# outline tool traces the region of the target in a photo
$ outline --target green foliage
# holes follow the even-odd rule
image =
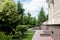
[[[30,13],[27,13],[27,16],[24,16],[23,19],[23,24],[26,25],[31,25],[32,18]]]
[[[5,40],[12,40],[12,36],[9,35],[5,35]]]
[[[28,20],[29,21],[27,16],[24,16],[23,19],[23,24],[26,25],[28,24]]]
[[[36,18],[32,18],[31,21],[31,25],[32,25],[36,26],[36,22],[37,22]]]
[[[31,17],[31,15],[32,14],[28,13],[28,24],[30,25],[34,25],[35,26],[37,21],[35,17]]]
[[[1,29],[9,29],[9,30],[6,30],[6,31],[11,32],[13,28],[15,28],[17,24],[17,22],[19,20],[19,17],[17,13],[17,5],[14,3],[13,0],[4,0],[4,2],[1,3],[1,5],[0,5],[0,27]],[[4,31],[5,31],[5,30]]]
[[[36,18],[32,18],[30,13],[28,13],[28,16],[24,16],[24,10],[19,0],[16,6],[15,2],[12,0],[0,0],[0,31],[4,31],[1,33],[0,34],[0,40],[12,40],[12,37],[17,39],[20,38],[21,34],[23,35],[25,31],[26,32],[28,29],[29,28],[34,27],[36,24]],[[12,33],[11,34],[11,35],[8,34]],[[17,27],[16,28],[16,26],[17,26]],[[13,31],[13,29],[14,29],[14,30]],[[4,32],[6,33],[3,33]],[[6,34],[7,34],[7,35],[6,36]],[[12,35],[14,36],[11,36]]]
[[[38,16],[38,24],[41,25],[42,25],[43,22],[46,21],[46,15],[42,7],[41,10]]]
[[[15,33],[12,37],[13,40],[20,40],[20,38],[21,36],[22,38],[21,33],[20,31],[16,29],[15,32]]]
[[[31,18],[32,20],[31,16],[31,15],[32,14],[28,13],[28,24],[31,24]]]
[[[16,28],[17,32],[19,32],[21,33],[17,35],[20,35],[21,39],[26,31],[27,31],[28,27],[27,25],[18,25]],[[15,36],[16,38],[16,35]]]
[[[19,25],[15,28],[17,28],[17,30],[21,31],[23,34],[26,30],[27,32],[28,26],[26,25]]]
[[[4,35],[6,34],[4,32],[0,32],[0,40],[12,40],[12,36],[8,35]]]
[[[24,10],[21,3],[20,4],[20,0],[18,0],[18,4],[17,2],[18,8],[18,13],[19,15],[23,15],[24,14]]]
[[[31,14],[29,12],[26,17],[25,15],[23,18],[23,24],[26,25],[36,25],[36,23],[37,21],[35,17],[31,17]]]
[[[35,31],[26,31],[24,34],[24,35],[22,40],[32,40],[33,34],[34,36]]]
[[[0,40],[5,40],[5,34],[2,32],[0,32]]]
[[[20,2],[20,0],[18,0],[17,6],[18,8],[18,14],[20,18],[19,22],[18,20],[19,23],[17,24],[21,24],[22,26],[23,22],[24,10]]]
[[[17,21],[18,19],[17,20],[18,16],[17,11],[17,7],[14,2],[10,1],[5,2],[7,1],[5,1],[3,5],[1,5],[2,9],[1,7],[0,12],[1,10],[0,15],[0,20],[5,22],[6,21],[10,22],[9,23],[13,22],[13,23]]]
[[[46,16],[46,20],[48,20],[48,13]]]
[[[13,40],[19,40],[20,36],[21,35],[16,34],[18,35],[13,35]]]
[[[29,28],[33,28],[35,26],[33,25],[28,25]]]
[[[31,15],[28,11],[28,16],[30,19]]]

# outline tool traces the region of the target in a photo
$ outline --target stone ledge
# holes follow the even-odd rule
[[[60,26],[60,24],[45,24],[42,26]]]

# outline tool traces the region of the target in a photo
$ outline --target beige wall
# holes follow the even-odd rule
[[[41,27],[40,25],[41,30],[47,30],[48,29],[47,26],[42,25]]]
[[[48,11],[49,16],[49,20],[48,23],[51,24],[60,24],[60,0],[54,0],[54,5],[51,0],[48,2],[49,9],[48,7],[49,13]]]
[[[48,5],[49,9],[48,7],[48,13],[49,17],[48,24],[52,24],[50,27],[49,25],[48,30],[52,30],[53,32],[53,34],[52,35],[55,40],[60,40],[60,26],[57,25],[53,26],[52,25],[55,24],[60,24],[60,0],[54,0],[54,3],[52,3],[52,0],[48,0]]]
[[[53,31],[52,38],[53,36],[54,40],[60,40],[60,26],[49,26],[48,29],[52,31]]]
[[[54,16],[53,16],[55,19],[54,23],[56,24],[60,24],[60,0],[54,0]]]
[[[53,0],[49,0],[48,3],[48,8],[49,6],[48,11],[49,18],[48,23],[49,24],[53,24],[54,23],[53,18],[54,20],[53,15],[53,5],[51,1]]]

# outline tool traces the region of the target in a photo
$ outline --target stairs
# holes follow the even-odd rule
[[[41,30],[40,34],[43,35],[51,35],[51,31],[49,30]]]

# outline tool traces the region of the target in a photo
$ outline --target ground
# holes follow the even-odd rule
[[[27,31],[27,33],[26,31],[22,40],[31,40],[35,32],[36,31]]]
[[[47,35],[42,35],[44,36],[40,35],[41,31],[42,30],[36,30],[36,31],[32,39],[33,40],[55,40],[51,37],[53,36]]]

